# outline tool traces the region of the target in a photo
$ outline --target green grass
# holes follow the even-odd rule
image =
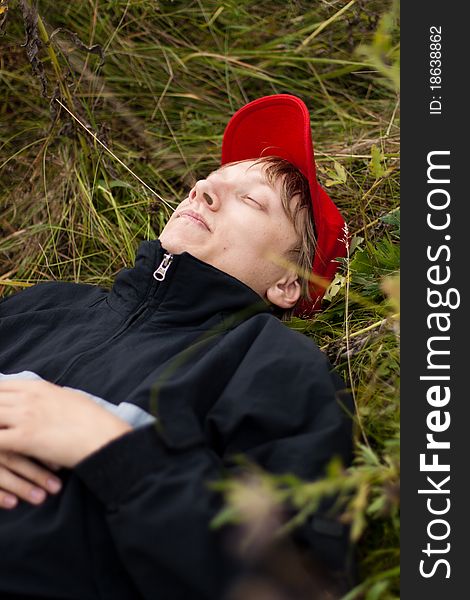
[[[152,0],[39,1],[43,42],[56,30],[49,45],[42,45],[37,54],[47,78],[47,97],[41,96],[41,81],[33,73],[23,43],[25,34],[21,3],[11,0],[0,51],[0,263],[0,292],[5,295],[41,280],[52,279],[110,285],[118,270],[133,263],[135,249],[142,239],[157,237],[172,208],[183,198],[192,182],[219,165],[222,133],[230,115],[247,101],[272,93],[298,94],[310,107],[319,178],[344,214],[354,238],[350,259],[342,263],[337,292],[316,320],[293,319],[288,325],[313,337],[351,385],[358,410],[355,466],[346,474],[333,467],[329,480],[330,488],[352,490],[352,500],[345,509],[358,545],[360,586],[352,596],[369,600],[398,598],[399,549],[399,402],[397,293],[392,280],[383,280],[399,271],[399,120],[397,84],[398,41],[395,4],[363,0],[301,1],[205,0],[156,2]],[[55,98],[60,99],[130,168],[166,201],[145,188],[62,110]],[[324,492],[296,482],[290,492],[304,508]],[[98,52],[84,49],[98,43],[104,54],[103,65]],[[58,27],[76,32],[83,45],[75,44],[73,36]]]

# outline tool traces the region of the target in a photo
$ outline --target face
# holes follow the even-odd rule
[[[298,237],[282,206],[280,195],[280,183],[276,182],[272,188],[264,178],[264,167],[252,160],[226,166],[212,173],[205,179],[199,180],[174,212],[160,236],[160,241],[165,249],[176,254],[186,251],[201,260],[233,276],[249,286],[265,299],[267,290],[286,274],[287,267],[276,262],[274,256],[285,257],[285,253],[298,243]]]

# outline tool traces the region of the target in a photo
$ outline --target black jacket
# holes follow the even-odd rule
[[[283,325],[254,291],[236,279],[186,253],[166,258],[158,240],[141,243],[134,268],[120,271],[111,291],[89,285],[56,282],[42,283],[4,300],[0,305],[0,373],[31,371],[54,383],[84,390],[114,404],[129,403],[157,416],[156,424],[142,426],[114,441],[81,462],[73,471],[62,470],[63,491],[36,507],[23,502],[12,511],[0,510],[0,596],[7,593],[65,599],[220,599],[241,570],[223,540],[224,530],[209,530],[209,523],[221,506],[220,494],[208,489],[207,482],[220,479],[235,466],[230,457],[242,453],[272,473],[293,473],[308,480],[318,478],[332,455],[340,455],[346,464],[351,460],[351,423],[342,406],[350,401],[339,378],[331,374],[327,360],[311,340]],[[345,569],[346,545],[342,528],[314,518],[304,538],[332,569]]]

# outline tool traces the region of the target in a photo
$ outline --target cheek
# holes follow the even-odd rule
[[[274,253],[282,254],[282,249],[284,248],[283,237],[279,235],[279,231],[273,228],[268,230],[259,231],[250,236],[251,243],[256,252],[261,255],[266,255]]]

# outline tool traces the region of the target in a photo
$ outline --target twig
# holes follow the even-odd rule
[[[6,285],[4,286],[21,287],[31,287],[35,283],[31,283],[18,281],[8,279],[4,279],[0,278],[0,286]]]
[[[382,218],[383,214],[382,216],[370,222],[363,227],[359,229],[354,232],[354,236],[365,230],[379,223]],[[391,214],[399,210],[400,210],[400,206],[398,206],[393,209],[386,214]]]
[[[400,104],[400,96],[398,95],[396,104],[395,105],[389,124],[386,133],[386,137],[388,137],[390,133],[395,117],[397,111]]]
[[[356,0],[352,0],[328,19],[321,23],[308,37],[304,39],[301,43],[294,51],[294,54],[298,52],[303,48],[311,41],[321,33],[328,25],[334,21],[356,3]]]
[[[383,324],[391,319],[395,319],[399,317],[400,313],[395,313],[391,315],[353,333],[349,334],[349,339],[359,336],[367,332],[379,327]],[[333,343],[337,343],[346,340],[346,335],[338,340],[335,340],[324,345],[319,348],[323,351],[327,349]]]

